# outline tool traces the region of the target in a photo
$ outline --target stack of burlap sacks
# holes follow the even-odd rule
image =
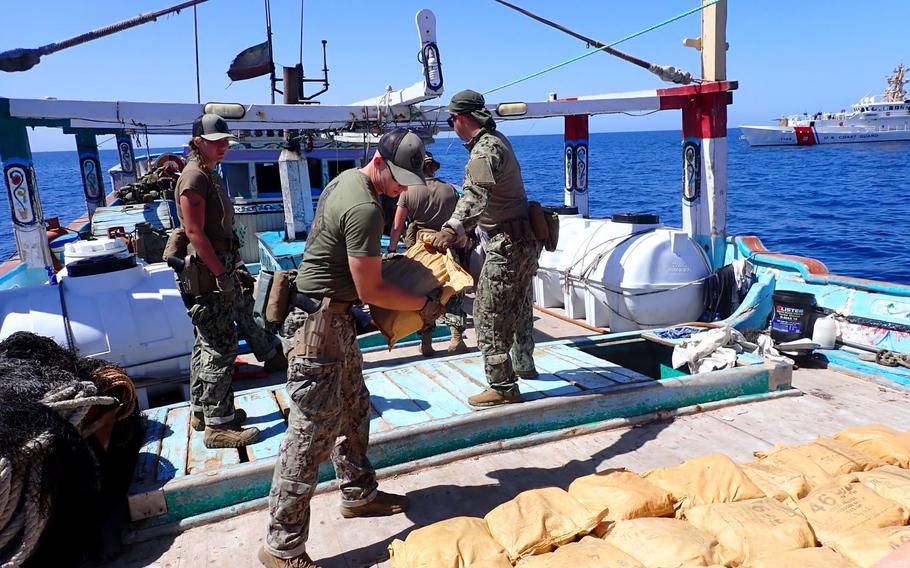
[[[396,539],[390,547],[393,568],[656,568],[706,566],[770,568],[850,568],[871,566],[910,538],[910,435],[883,425],[868,425],[846,429],[832,438],[820,438],[803,446],[778,446],[754,453],[758,460],[742,465],[721,454],[691,459],[675,467],[661,468],[640,474],[622,470],[605,471],[574,480],[567,491],[553,487],[527,491],[490,511],[483,519],[460,516],[412,531],[404,542]]]

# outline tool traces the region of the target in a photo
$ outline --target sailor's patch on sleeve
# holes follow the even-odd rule
[[[489,160],[485,157],[478,157],[469,160],[466,170],[472,182],[480,186],[492,186],[495,182],[491,166]]]

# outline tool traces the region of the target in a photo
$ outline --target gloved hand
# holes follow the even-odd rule
[[[428,295],[426,302],[419,312],[419,314],[425,324],[435,323],[445,312],[445,305],[438,301],[438,293],[435,299],[432,295]]]
[[[432,252],[443,253],[456,243],[457,237],[455,230],[445,225],[441,230],[437,231],[430,242],[428,247]]]
[[[234,303],[236,292],[234,285],[234,280],[232,274],[228,272],[225,272],[216,277],[216,287],[221,296],[223,302],[226,307],[231,307]]]
[[[240,287],[243,292],[252,295],[254,292],[256,283],[256,279],[248,270],[244,264],[241,264],[235,268],[235,274]]]

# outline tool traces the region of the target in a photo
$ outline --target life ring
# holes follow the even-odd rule
[[[171,172],[177,173],[181,172],[185,165],[185,161],[181,156],[171,153],[164,153],[156,159],[152,169],[155,170],[163,168]]]

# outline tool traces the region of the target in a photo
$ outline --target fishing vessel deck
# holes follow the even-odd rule
[[[546,438],[532,437],[498,445],[495,451],[408,470],[392,468],[380,471],[383,489],[409,494],[412,504],[410,512],[384,519],[343,519],[338,511],[338,495],[330,483],[321,484],[313,501],[309,552],[327,568],[356,567],[389,567],[387,545],[395,538],[403,538],[415,528],[459,515],[480,516],[528,489],[549,486],[566,487],[577,477],[611,468],[623,467],[638,471],[674,465],[688,458],[721,452],[740,462],[751,461],[753,451],[764,449],[776,443],[795,444],[807,442],[819,435],[831,435],[844,428],[876,421],[901,429],[910,429],[910,416],[906,413],[910,392],[880,385],[828,369],[801,368],[793,372],[793,385],[799,395],[747,403],[725,403],[692,407],[625,420],[609,421],[596,431],[569,429]],[[221,520],[177,534],[163,534],[150,540],[135,543],[107,566],[129,567],[150,566],[258,566],[255,554],[264,537],[268,514],[261,502],[256,509],[224,516]],[[538,322],[552,326],[552,319],[543,316]]]

